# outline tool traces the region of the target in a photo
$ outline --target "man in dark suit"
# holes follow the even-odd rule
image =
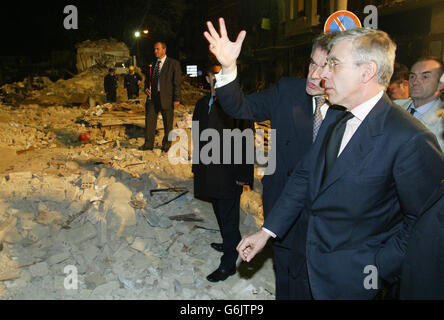
[[[401,281],[400,294],[400,299],[437,299],[444,300],[444,180],[442,180],[440,185],[424,206],[420,217],[414,228],[407,247],[406,257],[403,266]]]
[[[109,72],[105,77],[104,80],[104,87],[106,94],[107,98],[107,102],[116,102],[117,98],[116,95],[118,84],[118,78],[116,74],[115,73],[115,69],[110,67]]]
[[[124,89],[126,89],[127,90],[128,100],[136,99],[139,98],[139,91],[142,78],[136,71],[135,73],[135,67],[133,66],[129,66],[129,73],[125,76],[124,81]]]
[[[236,120],[225,113],[222,109],[217,98],[213,83],[215,76],[221,69],[221,65],[214,65],[208,70],[206,78],[211,88],[210,95],[203,97],[197,103],[193,115],[193,138],[194,150],[192,170],[194,174],[194,192],[196,196],[203,197],[210,199],[217,219],[222,238],[223,244],[212,243],[211,246],[218,251],[223,253],[219,267],[207,277],[207,281],[214,282],[223,281],[236,272],[236,263],[238,256],[236,247],[241,239],[239,228],[239,221],[240,199],[243,189],[243,185],[253,186],[254,172],[254,159],[248,164],[246,151],[254,148],[254,124],[247,120]],[[207,163],[207,160],[202,158],[207,154],[202,150],[214,141],[206,142],[200,141],[201,133],[207,129],[216,130],[221,139],[220,144],[216,146],[219,150],[219,159],[214,162]],[[222,138],[226,129],[231,130],[237,129],[246,134],[251,133],[251,140],[246,139],[237,145],[233,139],[228,146],[231,150],[231,162],[227,163],[223,160],[226,152]],[[235,154],[242,154],[242,160],[240,164],[235,164],[234,159]]]
[[[276,153],[276,172],[266,174],[262,180],[263,188],[263,207],[265,220],[281,193],[295,166],[309,150],[329,107],[325,100],[324,89],[321,84],[320,72],[326,61],[328,41],[332,39],[330,35],[322,34],[315,39],[312,49],[307,79],[283,78],[273,87],[264,91],[244,97],[240,90],[236,67],[236,61],[239,51],[232,56],[222,78],[218,73],[216,84],[222,107],[227,113],[236,118],[245,119],[259,122],[271,119],[271,126],[276,132],[276,140],[273,144],[274,151],[268,154]],[[273,250],[276,281],[276,299],[280,300],[291,299],[301,299],[308,294],[307,289],[301,284],[306,283],[306,279],[301,279],[292,270],[297,269],[305,264],[305,246],[294,247],[291,253],[289,249],[295,241],[294,237],[303,239],[306,228],[306,216],[298,220],[286,237],[273,241]],[[238,97],[232,97],[231,92],[239,92],[242,96],[240,105],[235,101]],[[290,269],[290,260],[296,265]],[[216,51],[216,58],[223,59]],[[290,291],[290,286],[296,289]],[[227,69],[233,71],[227,73]]]
[[[385,92],[393,71],[396,46],[385,32],[364,28],[359,28],[337,33],[331,42],[327,63],[321,74],[330,103],[345,106],[347,111],[329,112],[321,127],[318,137],[311,150],[293,173],[282,194],[260,231],[244,238],[238,246],[238,251],[244,261],[250,261],[265,244],[270,237],[283,237],[293,222],[305,212],[308,217],[308,227],[306,235],[306,272],[312,297],[316,299],[372,299],[383,289],[399,280],[409,237],[425,203],[444,176],[444,158],[435,136],[407,112],[391,102]]]
[[[145,82],[145,91],[148,96],[146,101],[145,132],[145,144],[139,149],[144,150],[152,150],[154,147],[155,131],[156,131],[158,115],[159,111],[162,115],[164,127],[164,135],[162,143],[162,151],[167,152],[172,144],[168,139],[169,133],[173,130],[174,108],[179,107],[181,96],[181,79],[182,75],[180,63],[176,60],[167,56],[166,53],[167,48],[165,42],[157,42],[154,46],[154,52],[157,59],[151,78],[147,76]]]

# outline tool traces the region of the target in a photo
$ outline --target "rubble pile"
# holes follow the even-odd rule
[[[107,68],[122,64],[131,59],[129,48],[127,46],[124,42],[120,42],[115,39],[100,39],[102,40],[94,41],[86,40],[76,45],[77,51],[77,62],[76,64],[78,72],[82,72],[96,65],[99,65]]]
[[[162,134],[156,137],[157,147],[152,151],[141,151],[136,148],[143,143],[143,138],[129,136],[125,126],[92,127],[79,120],[89,116],[101,118],[114,111],[131,114],[142,107],[117,103],[88,108],[55,106],[44,108],[38,105],[0,106],[0,151],[12,159],[3,168],[0,160],[0,299],[274,299],[274,277],[269,253],[264,253],[264,258],[249,264],[240,264],[239,272],[225,281],[215,284],[207,281],[206,276],[218,267],[220,255],[208,245],[212,242],[220,242],[221,238],[211,204],[194,198],[191,168],[189,164],[171,165],[167,155],[160,152]],[[261,222],[260,182],[256,181],[254,191],[244,192],[241,202],[241,231],[244,235],[256,230]],[[176,126],[188,126],[193,109],[181,105],[176,111]],[[71,267],[75,267],[78,277],[78,290],[66,290],[65,283]],[[171,192],[153,193],[149,191],[177,186],[188,191],[183,194]],[[88,141],[78,141],[81,132],[88,132]]]
[[[38,87],[26,81],[2,86],[3,101],[0,105],[0,233],[0,299],[274,299],[274,274],[268,248],[250,264],[240,264],[238,273],[223,282],[209,283],[205,277],[218,267],[221,254],[210,247],[210,242],[222,242],[211,204],[194,197],[191,164],[172,164],[160,148],[163,132],[163,121],[159,114],[155,147],[153,151],[141,151],[137,148],[144,143],[143,133],[145,112],[144,108],[145,96],[141,91],[141,101],[127,101],[123,87],[123,77],[119,77],[118,103],[106,103],[102,80],[108,69],[96,65],[87,69],[71,79],[54,82],[42,80]],[[254,190],[246,190],[242,196],[240,230],[243,235],[256,231],[262,220],[261,184],[257,175]],[[195,102],[209,92],[195,87],[184,80],[182,88],[182,105],[175,109],[174,127],[185,129],[191,144],[191,121]],[[78,280],[77,289],[67,289],[67,277],[75,272]]]
[[[40,85],[37,90],[36,86],[27,85],[30,80],[26,79],[24,81],[11,84],[6,84],[1,87],[2,93],[2,102],[15,105],[26,104],[37,104],[41,106],[63,106],[67,107],[78,106],[83,106],[92,107],[106,103],[106,96],[103,86],[103,80],[108,72],[107,68],[101,67],[96,65],[82,72],[70,79],[65,80],[63,79],[53,82],[46,78]],[[182,104],[189,108],[193,108],[198,100],[209,92],[206,90],[197,88],[191,85],[185,77],[182,86]],[[139,99],[132,101],[127,101],[126,91],[124,89],[124,74],[118,76],[117,102],[121,103],[128,103],[133,105],[137,104],[143,107],[145,103],[146,96],[143,91],[144,87],[144,74],[139,71],[143,79],[140,91]]]
[[[0,240],[3,245],[0,255],[0,298],[5,299],[146,299],[273,299],[273,284],[271,259],[252,278],[248,280],[248,267],[223,283],[211,284],[204,278],[218,266],[220,254],[209,247],[209,243],[221,241],[216,220],[210,204],[193,198],[191,176],[179,178],[172,171],[186,171],[182,168],[165,168],[165,160],[150,152],[117,150],[104,154],[95,149],[79,151],[72,150],[68,153],[65,164],[58,159],[51,159],[51,166],[57,166],[58,175],[41,172],[12,172],[0,179]],[[78,290],[66,290],[64,285],[67,274],[65,267],[76,266],[78,274]],[[257,230],[257,225],[252,213],[246,214],[241,212],[241,232],[245,234]],[[150,191],[171,186],[171,182],[190,191],[177,198],[177,194],[165,193],[150,193]],[[248,212],[257,194],[251,191],[242,196],[242,208]],[[111,166],[97,161],[101,156],[109,159]],[[125,163],[139,164],[129,167]]]

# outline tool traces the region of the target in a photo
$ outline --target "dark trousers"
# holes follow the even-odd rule
[[[213,207],[217,220],[223,241],[223,247],[224,251],[221,259],[220,268],[226,271],[233,269],[236,265],[236,262],[238,255],[236,248],[241,239],[241,235],[239,229],[240,196],[240,194],[233,199],[213,199],[212,202]]]
[[[113,92],[108,92],[106,93],[107,97],[107,102],[116,102],[117,100],[116,95],[116,91],[111,91]]]
[[[276,295],[276,300],[286,300],[290,299],[290,291],[289,267],[289,263],[290,249],[277,245],[273,242],[273,252],[275,277]]]
[[[173,127],[174,109],[163,109],[161,106],[160,95],[153,95],[150,101],[147,97],[145,108],[145,145],[149,148],[154,148],[155,133],[157,125],[157,120],[159,111],[162,115],[164,128],[164,135],[162,143],[162,149],[167,151],[170,147],[172,143],[168,140],[168,136]]]
[[[136,88],[127,88],[128,100],[135,99],[139,97],[139,89],[138,87]]]

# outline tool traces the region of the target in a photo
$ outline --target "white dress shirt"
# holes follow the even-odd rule
[[[384,92],[382,91],[377,94],[377,95],[354,108],[350,112],[355,116],[348,120],[346,126],[339,151],[338,156],[340,155],[352,137],[359,127],[362,122],[381,98]]]

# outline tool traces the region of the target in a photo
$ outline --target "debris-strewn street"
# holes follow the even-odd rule
[[[163,136],[162,122],[159,116],[157,147],[152,151],[141,151],[136,148],[143,144],[144,95],[142,101],[122,102],[123,91],[120,84],[118,95],[121,102],[105,104],[100,82],[107,69],[91,68],[72,79],[49,83],[41,90],[20,91],[21,97],[13,90],[21,85],[8,85],[9,94],[0,106],[0,241],[0,299],[274,299],[274,278],[270,254],[267,250],[251,264],[241,264],[236,274],[225,281],[214,284],[207,281],[206,276],[218,267],[220,254],[210,247],[210,242],[222,242],[211,204],[194,198],[191,164],[172,165],[168,160],[168,155],[160,152],[160,140]],[[257,176],[254,190],[244,192],[241,203],[241,231],[243,235],[255,231],[261,223],[261,185]],[[190,135],[189,123],[194,104],[204,93],[185,82],[183,86],[184,105],[175,110],[175,127],[185,128]],[[65,290],[67,276],[71,274],[66,266],[75,266],[78,273],[78,290]],[[150,190],[179,187],[181,192],[150,192]]]

